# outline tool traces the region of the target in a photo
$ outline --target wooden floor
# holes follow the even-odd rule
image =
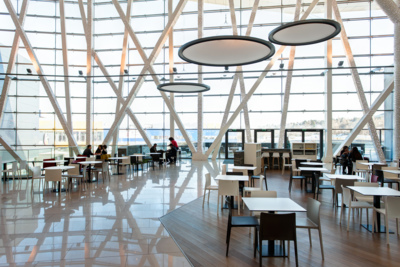
[[[259,266],[258,258],[253,258],[252,244],[253,240],[247,229],[233,228],[231,238],[229,257],[225,257],[226,246],[225,242],[228,210],[224,210],[217,215],[216,192],[212,192],[210,198],[210,203],[202,209],[202,197],[164,216],[160,220],[191,263],[195,266]],[[322,261],[317,230],[313,230],[312,237],[313,246],[310,247],[307,230],[297,230],[299,258],[299,266],[400,266],[400,255],[399,238],[394,234],[390,234],[390,248],[386,244],[385,234],[372,234],[359,225],[359,218],[358,213],[350,219],[350,229],[347,233],[345,219],[341,226],[339,222],[340,208],[333,208],[330,190],[319,197],[322,202],[321,215],[325,260]],[[280,171],[270,171],[267,175],[269,190],[278,191],[278,197],[289,197],[306,208],[306,199],[313,196],[301,190],[298,181],[294,182],[291,196],[288,192],[288,185],[289,177],[288,172],[282,177]],[[263,266],[295,266],[293,248],[292,244],[290,258],[263,258]],[[391,230],[395,230],[395,224],[393,219],[390,225]],[[363,211],[363,223],[367,220]],[[248,214],[247,208],[241,215]],[[296,216],[306,216],[298,212]]]

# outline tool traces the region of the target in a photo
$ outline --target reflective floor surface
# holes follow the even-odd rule
[[[110,181],[100,179],[99,183],[92,183],[89,190],[82,192],[78,186],[70,192],[54,193],[47,189],[43,194],[43,187],[39,188],[39,184],[36,180],[32,190],[32,180],[1,182],[0,215],[0,266],[190,266],[178,247],[159,221],[159,217],[203,195],[204,173],[209,172],[215,174],[218,170],[217,163],[195,162],[188,160],[181,160],[180,164],[170,165],[133,174],[127,170],[123,175],[112,175]]]

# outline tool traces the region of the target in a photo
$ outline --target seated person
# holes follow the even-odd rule
[[[83,156],[90,157],[92,155],[94,155],[91,150],[91,145],[87,145],[87,147],[82,154]]]
[[[100,159],[102,153],[103,147],[102,145],[99,145],[96,151],[95,150],[96,159]]]
[[[171,148],[167,151],[167,159],[168,163],[174,163],[176,162],[177,152],[177,148],[172,144],[167,145]],[[172,157],[174,157],[174,159],[172,162]]]
[[[102,147],[103,149],[102,150],[102,154],[107,154],[107,145],[103,145]]]
[[[157,150],[157,145],[156,143],[150,148],[150,152],[153,153],[161,152],[160,153],[159,155],[155,154],[152,154],[151,156],[154,162],[155,161],[159,161],[160,166],[162,163],[163,165],[163,160],[161,156],[162,155],[162,151]]]

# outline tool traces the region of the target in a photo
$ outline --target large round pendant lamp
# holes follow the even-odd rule
[[[321,42],[328,40],[334,37],[340,33],[341,29],[341,25],[337,22],[333,20],[325,19],[312,19],[308,20],[302,20],[289,23],[283,25],[271,31],[269,35],[269,40],[273,43],[282,45],[295,46],[315,44]]]
[[[183,45],[179,50],[179,57],[188,62],[200,65],[209,66],[238,66],[256,63],[270,58],[275,52],[274,45],[267,41],[258,38],[243,36],[232,36],[216,36],[197,39]]]
[[[208,85],[200,83],[193,83],[179,82],[175,82],[173,83],[169,83],[159,84],[157,87],[158,90],[166,92],[175,93],[197,93],[204,92],[210,90],[210,88]]]

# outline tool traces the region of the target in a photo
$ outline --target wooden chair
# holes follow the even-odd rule
[[[227,230],[227,234],[226,241],[227,245],[226,252],[226,256],[228,256],[229,248],[230,241],[231,229],[235,227],[249,227],[249,229],[253,228],[255,229],[254,248],[254,258],[256,255],[257,233],[257,226],[259,226],[258,219],[254,216],[232,216],[232,214],[231,203],[228,203],[229,209],[228,223]]]
[[[296,228],[304,229],[308,229],[309,237],[310,247],[312,246],[311,231],[311,229],[317,229],[319,233],[320,245],[321,250],[322,260],[324,260],[324,254],[322,236],[320,217],[320,209],[321,203],[318,201],[308,197],[307,202],[307,218],[297,218],[296,221]]]
[[[259,266],[262,267],[262,241],[267,240],[271,240],[294,241],[294,245],[296,266],[298,266],[297,240],[296,231],[296,213],[281,214],[265,213],[261,213],[260,219],[259,232],[258,242],[259,260]],[[288,246],[288,250],[291,248]]]
[[[203,208],[204,206],[206,193],[208,190],[208,202],[206,203],[209,203],[210,194],[212,190],[218,190],[218,185],[212,185],[211,182],[211,177],[210,173],[206,173],[205,176],[206,180],[205,181],[204,193],[203,198]]]

